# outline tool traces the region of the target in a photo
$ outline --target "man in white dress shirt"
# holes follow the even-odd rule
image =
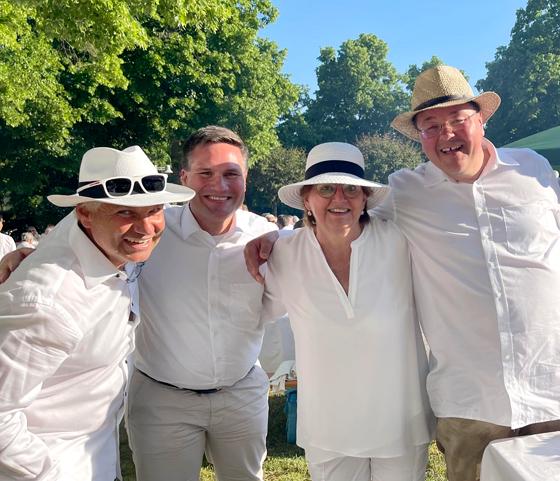
[[[203,455],[213,462],[218,481],[263,480],[262,464],[265,459],[268,406],[268,377],[256,363],[264,333],[260,318],[263,288],[252,279],[246,270],[242,253],[246,242],[276,227],[261,217],[240,209],[244,198],[247,173],[247,149],[237,134],[223,127],[209,126],[196,131],[184,144],[181,182],[196,191],[197,195],[187,206],[165,209],[167,228],[155,253],[144,267],[140,281],[142,323],[138,329],[134,371],[131,381],[128,408],[128,428],[138,481],[198,481]]]
[[[0,212],[0,259],[6,254],[15,250],[16,248],[15,242],[12,237],[1,232],[3,227],[4,221],[3,215]]]
[[[492,91],[475,96],[460,71],[452,67],[440,66],[424,72],[417,78],[410,111],[397,116],[391,126],[420,144],[429,161],[412,171],[403,170],[390,175],[391,194],[379,211],[394,221],[409,240],[413,266],[415,297],[421,323],[431,351],[430,369],[427,384],[431,405],[438,420],[437,439],[445,454],[449,481],[475,481],[485,445],[496,438],[560,430],[560,218],[558,182],[547,160],[529,149],[496,149],[484,136],[484,124],[500,105],[500,97]]]
[[[137,269],[123,270],[126,262],[144,262],[150,255],[164,228],[163,203],[189,200],[195,194],[192,190],[176,185],[172,193],[166,190],[166,180],[138,146],[121,151],[102,147],[89,150],[83,157],[79,176],[80,186],[74,195],[52,195],[48,198],[56,206],[76,208],[39,246],[0,289],[0,480],[83,481],[113,481],[118,475],[118,426],[123,405],[127,371],[125,360],[134,347],[133,334],[137,324],[135,298]]]

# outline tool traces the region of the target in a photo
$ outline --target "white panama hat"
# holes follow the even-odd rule
[[[317,145],[312,148],[307,157],[306,165],[305,180],[300,182],[287,185],[280,188],[278,194],[281,201],[285,204],[296,209],[305,210],[301,192],[302,188],[307,185],[326,184],[345,184],[356,185],[372,189],[372,194],[368,197],[366,206],[368,210],[380,203],[390,190],[388,186],[364,179],[364,159],[360,150],[351,144],[338,142],[330,142]]]
[[[47,197],[50,202],[60,207],[73,207],[81,203],[96,202],[133,207],[143,207],[167,203],[184,202],[190,200],[196,193],[191,189],[180,185],[167,183],[164,190],[156,192],[135,191],[136,183],[146,176],[160,175],[154,165],[139,146],[132,146],[121,151],[113,148],[103,147],[94,148],[87,151],[82,158],[79,175],[79,184],[83,190],[79,189],[75,194],[69,195],[54,194]],[[93,196],[93,185],[91,189],[83,188],[89,184],[102,181],[116,177],[130,177],[133,181],[133,191],[129,194],[116,197],[108,197],[101,186]],[[86,194],[89,189],[90,193]]]

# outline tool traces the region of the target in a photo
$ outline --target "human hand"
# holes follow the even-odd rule
[[[5,282],[9,278],[11,274],[27,256],[31,254],[35,249],[31,248],[26,248],[22,247],[5,255],[0,261],[0,284]]]
[[[273,248],[275,242],[278,240],[279,236],[278,231],[271,231],[249,242],[244,249],[245,262],[248,271],[257,282],[264,284],[264,279],[259,270],[259,267],[266,262]]]

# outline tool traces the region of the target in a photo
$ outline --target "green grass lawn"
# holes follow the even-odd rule
[[[270,396],[269,427],[267,441],[268,454],[264,469],[266,481],[311,481],[306,466],[303,450],[293,445],[287,444],[285,427],[286,419],[284,412],[284,396]],[[430,450],[426,481],[446,481],[443,457],[438,451],[433,443]],[[121,465],[125,481],[135,481],[134,466],[128,445],[125,431],[121,428]],[[215,481],[215,477],[211,466],[205,466],[201,473],[201,481]]]

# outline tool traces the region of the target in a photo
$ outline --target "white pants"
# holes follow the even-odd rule
[[[340,457],[321,463],[312,463],[308,461],[308,468],[313,481],[421,481],[425,479],[425,474],[428,454],[427,453],[428,445],[413,447],[409,453],[403,456],[388,458],[372,458]]]
[[[209,394],[200,394],[159,384],[135,370],[132,376],[129,394],[127,427],[138,481],[199,481],[203,453],[214,466],[218,481],[263,481],[262,465],[266,456],[266,439],[268,416],[268,379],[261,367],[254,367],[245,378],[237,382],[234,386]]]

